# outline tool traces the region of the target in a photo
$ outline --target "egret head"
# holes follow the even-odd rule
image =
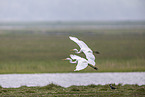
[[[71,49],[73,50],[69,50],[72,51],[77,51],[77,49]]]
[[[64,58],[66,59],[61,59],[64,60],[70,60],[70,58]]]
[[[73,49],[69,51],[73,51],[78,52],[78,50],[77,49]]]

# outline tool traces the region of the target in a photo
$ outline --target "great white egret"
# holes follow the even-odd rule
[[[89,64],[87,60],[86,59],[76,55],[72,55],[71,53],[70,58],[63,59],[66,60],[70,60],[70,63],[77,63],[76,69],[73,71],[78,71],[86,68],[88,65],[93,68],[97,70],[97,68]],[[71,61],[74,60],[76,61]]]
[[[80,51],[76,50],[78,49],[72,49],[76,52],[74,53],[79,53],[83,52],[85,54],[89,64],[93,65],[94,67],[95,65],[95,56],[93,55],[93,51],[81,40],[79,40],[79,39],[75,37],[69,36],[70,39],[79,45],[80,49]],[[97,52],[96,50],[95,53],[99,54],[98,50]]]

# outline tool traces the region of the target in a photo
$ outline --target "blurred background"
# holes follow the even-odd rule
[[[75,68],[76,64],[71,64],[67,61],[63,61],[61,60],[69,56],[69,54],[75,54],[69,50],[75,48],[79,49],[80,48],[67,37],[69,36],[74,36],[84,41],[93,50],[97,50],[102,54],[96,55],[96,65],[99,69],[98,72],[120,72],[141,71],[145,71],[145,0],[80,0],[42,0],[44,1],[36,0],[0,0],[0,73],[33,73],[66,72],[72,72]],[[78,72],[97,72],[88,67],[84,70]],[[85,57],[83,53],[79,56]]]

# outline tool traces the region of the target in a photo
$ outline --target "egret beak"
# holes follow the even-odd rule
[[[67,59],[63,59],[61,60],[65,60]]]
[[[69,50],[72,51],[74,51],[74,49]]]

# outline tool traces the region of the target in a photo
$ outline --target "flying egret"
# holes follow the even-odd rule
[[[93,51],[81,40],[79,40],[79,39],[75,37],[69,36],[70,39],[79,45],[80,49],[80,51],[76,50],[78,49],[74,49],[72,50],[76,52],[74,53],[79,53],[84,52],[84,54],[85,54],[89,64],[93,65],[94,67],[95,65],[95,56],[93,55]],[[98,50],[97,52],[96,50],[95,53],[99,54]]]
[[[86,59],[76,55],[72,55],[71,53],[70,57],[72,58],[67,58],[63,60],[70,60],[70,63],[77,63],[76,69],[73,71],[78,71],[86,68],[88,65],[93,68],[97,70],[97,68],[89,64],[87,60]],[[72,60],[76,60],[77,61],[72,61]]]

